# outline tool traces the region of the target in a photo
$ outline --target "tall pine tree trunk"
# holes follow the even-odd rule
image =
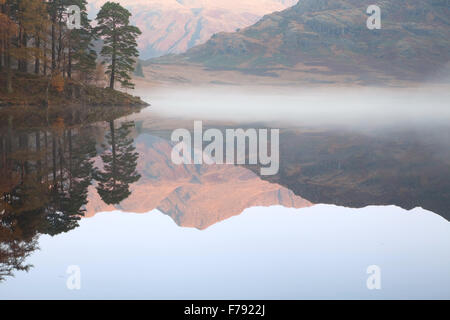
[[[6,89],[8,93],[12,93],[13,92],[12,81],[12,74],[11,61],[11,57],[9,53],[10,52],[8,52],[5,57],[6,57]],[[10,42],[8,45],[8,51],[9,49]]]
[[[25,31],[25,29],[23,34],[22,41],[22,45],[24,52],[25,56],[26,54],[27,46],[27,35]],[[22,72],[28,72],[28,61],[26,55],[23,60],[22,65]]]
[[[4,71],[3,70],[4,62],[3,63],[4,57],[4,53],[6,50],[5,45],[6,47],[6,39],[0,39],[0,72]],[[1,4],[0,7],[0,13],[6,14],[6,6],[5,4]],[[6,36],[8,36],[7,34]]]
[[[62,144],[60,136],[58,139],[59,163],[60,179],[60,190],[62,194],[64,191],[64,156]]]
[[[37,175],[39,183],[41,182],[42,176],[41,177],[42,171],[41,152],[41,141],[40,132],[38,129],[35,133],[35,138],[36,152],[38,156],[37,165],[37,171],[38,175]]]
[[[40,46],[40,37],[37,36],[35,40],[36,42],[36,46],[35,44],[36,49],[35,62],[35,71],[34,69],[35,74],[39,74],[40,66],[39,52]]]
[[[116,62],[115,55],[114,53],[112,60],[111,71],[110,84],[110,88],[113,89],[114,89],[115,77],[115,66]]]
[[[44,165],[45,181],[47,184],[49,180],[48,167],[48,139],[47,132],[48,131],[44,130]]]
[[[63,57],[62,56],[64,52],[63,51],[62,31],[62,14],[60,14],[58,20],[59,32],[58,37],[58,41],[57,60],[57,67],[58,71],[61,71],[62,70],[64,66],[62,68],[61,65]]]
[[[15,39],[16,45],[20,53],[20,49],[22,46],[22,37],[23,33],[22,28],[19,24],[19,30],[17,39]],[[17,71],[21,72],[23,69],[23,60],[21,56],[22,55],[20,55],[17,60]]]
[[[67,72],[67,76],[70,80],[72,76],[72,50],[71,45],[72,47],[71,38],[71,33],[69,30],[68,39],[68,59]]]
[[[115,131],[114,120],[111,120],[110,123],[111,139],[112,157],[112,171],[113,181],[113,183],[115,187],[116,177],[116,150]]]
[[[44,64],[43,69],[43,73],[45,77],[47,74],[48,63],[47,60],[47,43],[44,39],[43,54]]]
[[[52,46],[51,53],[51,67],[52,75],[55,71],[56,67],[56,41],[55,36],[56,38],[56,32],[55,28],[56,20],[55,13],[52,17],[51,36],[51,48]]]
[[[72,56],[71,51],[69,48],[68,57],[68,65],[67,74],[69,79],[73,78],[72,77]]]
[[[111,71],[110,84],[110,88],[113,89],[114,89],[115,78],[116,64],[116,40],[117,42],[115,32],[114,30],[113,43],[113,49],[111,67]]]
[[[72,134],[72,130],[70,129],[69,128],[67,133],[68,137],[68,149],[69,153],[68,158],[69,156],[69,162],[68,166],[69,170],[68,169],[69,175],[69,190],[72,190],[73,180],[73,165],[72,161],[73,155]]]
[[[4,52],[3,53],[4,63],[6,71],[6,89],[7,93],[13,93],[12,80],[11,58],[10,52],[11,44],[10,31],[8,30],[7,29],[4,40],[3,45]],[[5,4],[4,4],[2,8],[2,12],[7,16],[9,16],[9,6]]]
[[[56,192],[57,184],[57,178],[56,173],[57,175],[56,158],[56,140],[55,133],[52,133],[52,168],[53,186],[53,187]]]

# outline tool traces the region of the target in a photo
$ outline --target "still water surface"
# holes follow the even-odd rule
[[[106,112],[92,121],[79,121],[84,115],[60,117],[48,124],[26,122],[13,117],[1,125],[2,222],[0,232],[0,298],[166,298],[170,299],[211,298],[332,298],[450,298],[450,145],[450,117],[442,101],[448,101],[448,92],[382,92],[381,105],[364,103],[380,93],[316,93],[238,91],[227,88],[214,88],[201,94],[183,89],[156,92],[146,97],[153,106],[130,115],[112,116]],[[206,128],[280,128],[280,172],[274,176],[258,176],[259,169],[251,166],[213,165],[173,165],[170,156],[172,145],[169,134],[176,128],[192,128],[193,120],[203,120]],[[381,290],[367,290],[367,269],[369,265],[378,265],[381,271]],[[81,290],[68,290],[66,268],[71,265],[80,266]],[[331,116],[324,111],[324,104],[335,106]],[[430,115],[430,104],[436,112]]]

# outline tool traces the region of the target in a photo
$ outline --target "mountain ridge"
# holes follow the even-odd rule
[[[214,33],[224,31],[231,31],[251,25],[265,14],[283,9],[296,3],[296,0],[194,0],[120,0],[118,1],[132,13],[132,22],[138,26],[143,33],[138,40],[139,48],[142,59],[160,56],[169,53],[179,53],[184,52],[195,45],[206,42]],[[91,18],[95,18],[94,13],[108,0],[92,0],[89,2]]]
[[[266,15],[253,25],[233,33],[221,33],[214,35],[204,44],[193,47],[183,54],[164,57],[147,61],[145,65],[156,64],[196,64],[205,68],[215,70],[239,70],[244,73],[274,70],[269,76],[282,77],[280,70],[303,70],[307,67],[325,68],[317,71],[325,77],[337,74],[352,76],[357,75],[357,81],[382,83],[391,79],[414,81],[421,81],[444,69],[450,70],[450,2],[446,0],[387,0],[380,3],[382,27],[380,30],[368,30],[366,23],[368,17],[366,11],[370,1],[344,0],[302,0],[292,7]]]

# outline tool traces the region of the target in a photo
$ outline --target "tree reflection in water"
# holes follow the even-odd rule
[[[111,148],[105,148],[105,152],[101,156],[103,163],[103,170],[96,170],[95,177],[98,182],[97,191],[102,199],[107,204],[118,204],[125,199],[128,198],[131,193],[129,189],[130,184],[138,181],[141,176],[136,172],[138,154],[135,150],[134,141],[129,137],[131,129],[134,127],[134,122],[126,122],[121,125],[119,129],[116,129],[113,119],[109,122],[110,130],[106,137]]]
[[[115,152],[106,151],[101,157],[104,163],[102,172],[93,165],[97,154],[95,137],[96,125],[79,126],[66,124],[63,118],[57,118],[52,125],[40,128],[14,129],[11,120],[7,127],[0,128],[0,224],[0,281],[14,274],[15,270],[28,271],[31,265],[26,263],[27,257],[38,249],[38,239],[41,234],[55,235],[69,231],[79,226],[79,220],[84,215],[88,194],[88,188],[94,180],[94,175],[99,178],[98,190],[105,203],[118,203],[129,196],[129,184],[137,181],[140,177],[136,170],[138,154],[134,152],[134,140],[128,137],[133,126],[132,122],[122,124],[118,130],[113,129],[106,138],[111,147],[105,146],[105,150],[111,149]]]

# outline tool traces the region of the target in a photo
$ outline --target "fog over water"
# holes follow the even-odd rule
[[[353,128],[366,128],[367,126],[394,127],[428,126],[443,125],[450,123],[450,91],[448,87],[399,88],[394,89],[380,88],[304,88],[211,86],[207,87],[138,88],[135,92],[153,105],[149,109],[164,116],[186,118],[200,120],[215,120],[249,122],[279,122],[289,125],[336,125],[349,126]]]

